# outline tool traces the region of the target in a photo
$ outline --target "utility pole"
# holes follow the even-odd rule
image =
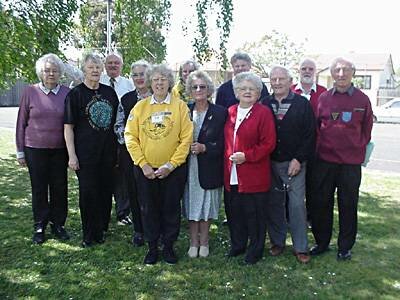
[[[112,35],[111,28],[111,8],[112,0],[107,0],[107,53],[108,55],[111,51],[111,33]]]

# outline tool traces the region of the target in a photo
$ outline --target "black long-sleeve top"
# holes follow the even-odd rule
[[[315,134],[316,130],[315,123],[315,119],[311,105],[307,99],[290,91],[287,97],[280,102],[276,101],[273,94],[267,97],[267,99],[263,101],[263,104],[269,107],[272,111],[275,117],[277,138],[276,147],[271,156],[272,160],[280,162],[286,161],[290,161],[295,158],[301,163],[308,160],[315,153]]]

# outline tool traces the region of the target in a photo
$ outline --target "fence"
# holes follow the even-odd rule
[[[15,85],[11,88],[9,90],[1,91],[0,92],[0,107],[8,106],[10,107],[14,106],[19,106],[19,104],[20,98],[24,89],[28,84],[22,81],[17,81]]]

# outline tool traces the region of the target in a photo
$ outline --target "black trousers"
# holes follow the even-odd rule
[[[312,175],[312,201],[310,207],[312,230],[316,243],[323,248],[328,247],[332,236],[334,201],[335,190],[337,194],[339,220],[338,250],[343,251],[350,250],[355,243],[357,231],[357,208],[359,196],[359,188],[361,181],[361,165],[338,164],[317,160],[314,164]]]
[[[181,199],[183,195],[187,174],[187,165],[183,164],[177,168],[164,179],[149,179],[144,176],[141,168],[136,165],[134,169],[138,192],[138,198],[141,209],[145,241],[150,243],[155,242],[162,236],[164,245],[171,246],[177,239],[179,234],[181,218]]]
[[[130,202],[130,197],[129,195],[130,191],[128,188],[128,183],[126,177],[127,176],[126,171],[127,167],[126,165],[129,161],[126,159],[129,158],[130,160],[129,154],[126,149],[125,145],[118,145],[117,165],[114,169],[114,190],[115,208],[117,219],[121,219],[129,215],[131,211]]]
[[[263,255],[266,236],[266,209],[267,193],[239,193],[236,185],[232,185],[230,191],[224,190],[224,198],[225,210],[227,217],[231,240],[231,249],[234,251],[241,252],[247,248],[247,252],[246,256],[249,258],[260,259]]]
[[[30,176],[32,191],[32,206],[34,223],[39,226],[46,227],[48,222],[63,226],[66,220],[68,207],[67,194],[67,173],[68,157],[66,149],[44,149],[25,147],[24,152]]]
[[[125,146],[126,145],[121,145],[119,153],[119,168],[121,171],[122,177],[119,183],[123,191],[123,198],[129,200],[129,208],[132,213],[134,231],[139,233],[143,233],[142,219],[138,200],[136,182],[134,175],[134,165],[130,155]],[[118,178],[115,179],[118,180]]]
[[[113,177],[113,170],[114,164],[109,162],[102,162],[104,163],[92,164],[80,164],[80,169],[76,171],[79,183],[79,204],[81,216],[83,235],[83,239],[86,241],[92,241],[98,239],[103,235],[103,231],[107,231],[109,222],[112,203]]]

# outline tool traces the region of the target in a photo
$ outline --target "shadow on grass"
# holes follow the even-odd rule
[[[189,259],[186,255],[188,245],[187,222],[183,221],[180,236],[175,248],[180,259],[177,265],[171,266],[161,262],[153,266],[144,266],[142,262],[146,251],[145,247],[133,248],[130,243],[131,227],[117,226],[113,215],[105,244],[86,249],[78,247],[81,239],[77,184],[74,174],[70,172],[69,183],[69,213],[66,226],[71,234],[71,240],[64,243],[57,241],[47,232],[47,241],[41,246],[31,245],[32,215],[30,201],[30,182],[26,169],[18,168],[14,156],[0,160],[0,244],[0,299],[25,297],[43,299],[51,298],[74,299],[130,299],[134,298],[151,299],[168,298],[187,299],[191,298],[230,299],[244,298],[313,299],[334,299],[383,297],[389,299],[397,299],[400,291],[397,286],[400,282],[398,266],[400,249],[399,242],[399,207],[394,204],[396,195],[387,190],[383,193],[362,192],[359,204],[359,234],[352,261],[337,263],[335,248],[337,225],[332,240],[333,251],[314,259],[307,265],[298,265],[288,246],[283,256],[272,258],[266,254],[262,261],[254,266],[243,266],[243,257],[228,259],[224,256],[229,247],[228,227],[222,224],[222,218],[211,226],[210,257],[205,259]],[[309,238],[311,245],[313,240],[310,233]]]

